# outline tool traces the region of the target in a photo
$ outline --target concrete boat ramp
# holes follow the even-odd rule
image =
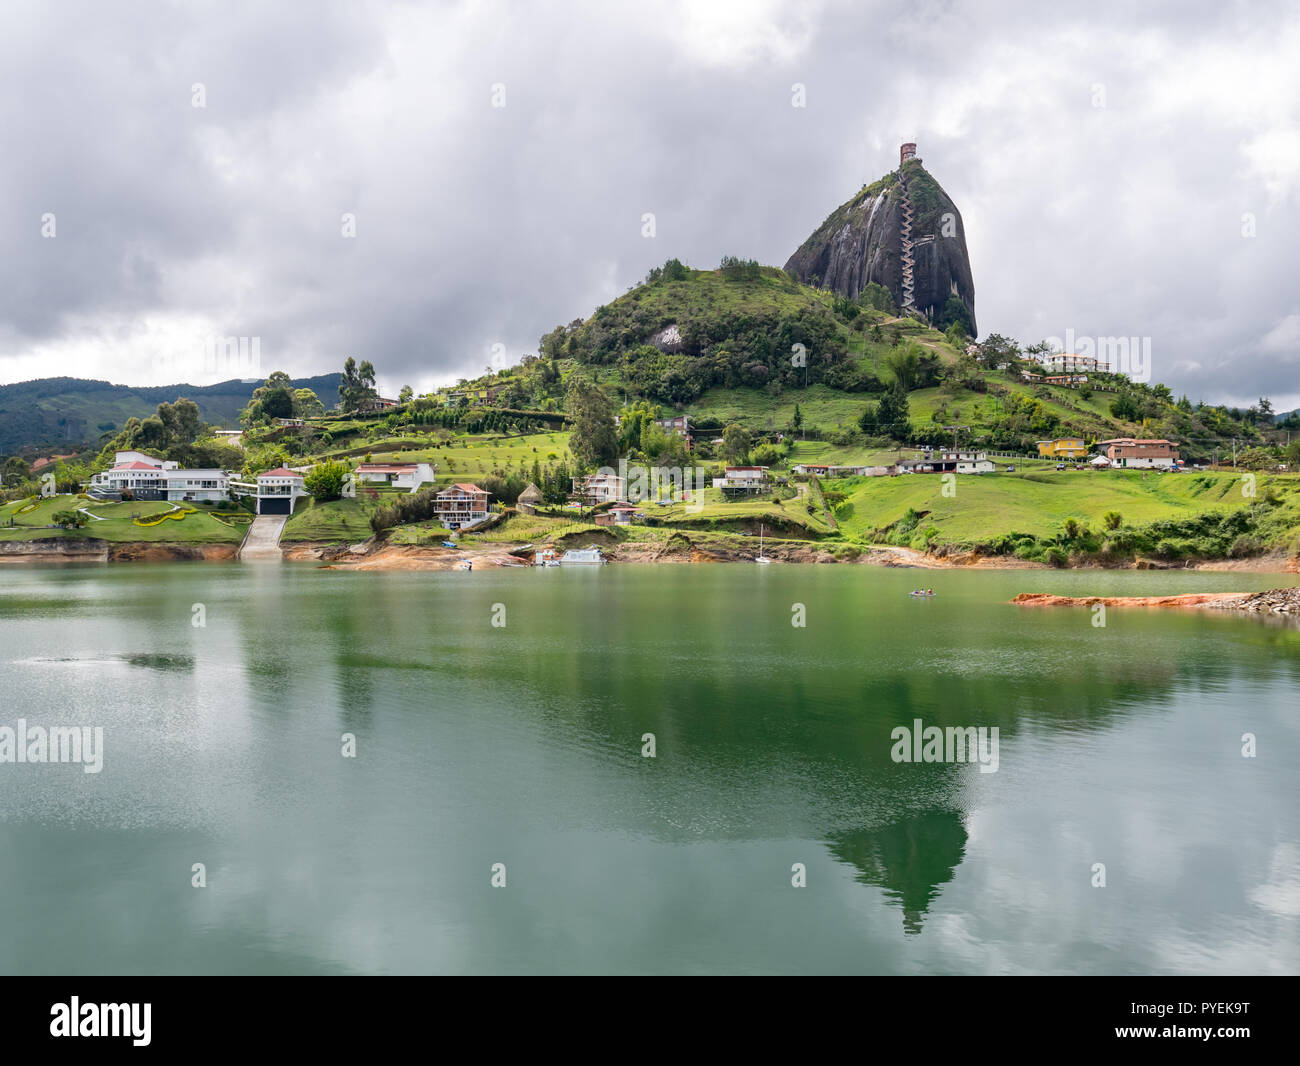
[[[279,545],[279,541],[288,519],[288,515],[258,515],[252,522],[241,546],[238,558],[244,562],[283,561],[283,552]]]

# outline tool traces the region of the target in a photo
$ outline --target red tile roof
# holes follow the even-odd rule
[[[112,470],[137,470],[160,471],[162,467],[137,461],[134,461],[129,463],[116,466]]]
[[[257,476],[260,478],[271,478],[269,477],[282,478],[286,477],[295,478],[303,478],[303,473],[280,467],[265,472]]]

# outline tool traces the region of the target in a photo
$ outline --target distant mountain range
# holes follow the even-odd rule
[[[59,449],[70,451],[96,443],[103,434],[118,431],[130,416],[143,418],[154,413],[158,404],[186,396],[197,404],[204,422],[234,428],[239,414],[261,382],[246,382],[234,379],[207,386],[178,385],[139,387],[113,384],[106,381],[61,377],[40,379],[0,386],[0,454],[16,453],[24,449]],[[339,372],[292,381],[295,388],[311,388],[328,408],[338,400]]]

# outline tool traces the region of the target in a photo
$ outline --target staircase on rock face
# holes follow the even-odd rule
[[[902,270],[902,312],[915,311],[914,294],[914,265],[912,231],[914,213],[908,190],[906,174],[900,169],[902,196],[901,256]]]

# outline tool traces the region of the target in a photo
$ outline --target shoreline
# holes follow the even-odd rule
[[[1059,606],[1151,608],[1210,609],[1286,615],[1300,614],[1300,585],[1254,593],[1237,592],[1176,594],[1167,596],[1141,596],[1083,597],[1063,596],[1046,593],[1020,593],[1009,602],[1024,607],[1055,607]]]
[[[1274,553],[1246,559],[1204,560],[1186,566],[1139,558],[1112,567],[1094,563],[1081,566],[1052,567],[1043,563],[1006,557],[958,553],[934,556],[909,548],[886,545],[849,546],[808,543],[787,546],[778,541],[768,543],[764,553],[776,563],[795,565],[865,565],[935,571],[942,570],[1178,571],[1300,574],[1300,558]],[[357,544],[330,542],[295,542],[281,546],[285,562],[316,562],[321,569],[358,570],[454,570],[466,559],[484,569],[527,567],[525,558],[513,554],[528,545],[510,542],[454,550],[432,545],[396,545],[371,539]],[[54,537],[0,542],[0,564],[164,562],[229,562],[237,560],[240,544],[148,541],[116,542],[93,539]],[[744,550],[702,546],[691,543],[614,542],[601,545],[609,564],[719,564],[752,562],[753,554]],[[584,539],[598,542],[602,537],[592,535]]]

